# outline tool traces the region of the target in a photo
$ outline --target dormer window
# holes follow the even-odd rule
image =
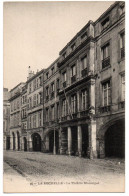
[[[106,29],[109,25],[109,17],[108,17],[101,23],[102,27],[102,30]]]
[[[87,38],[87,32],[86,32],[81,35],[81,39],[82,41]]]
[[[75,43],[71,45],[71,51],[75,50],[76,46]]]

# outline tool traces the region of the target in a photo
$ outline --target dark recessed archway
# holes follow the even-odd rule
[[[20,135],[18,131],[17,132],[17,142],[18,152],[20,149]]]
[[[108,157],[117,157],[124,158],[125,156],[125,124],[124,120],[119,120],[121,121],[118,121],[112,125],[108,128],[105,134],[105,156]]]
[[[41,137],[38,133],[34,133],[32,136],[32,139],[33,151],[41,151]]]
[[[89,156],[88,152],[89,148],[88,150],[89,144],[89,138],[88,129],[88,125],[86,124],[84,125],[82,125],[82,156],[87,157]]]
[[[24,146],[24,151],[27,151],[27,141],[26,137],[23,138]]]
[[[52,130],[49,134],[49,152],[52,153],[53,153],[54,147],[54,130]],[[58,131],[55,131],[55,141],[56,153],[58,153],[59,147],[59,135]]]

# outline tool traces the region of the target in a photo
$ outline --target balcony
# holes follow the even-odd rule
[[[88,110],[84,110],[80,112],[80,117],[84,117],[88,115]]]
[[[111,111],[111,106],[109,105],[105,106],[100,107],[100,113],[103,113]]]
[[[76,75],[75,75],[71,77],[71,83],[74,83],[76,80]]]
[[[65,117],[61,117],[62,122],[63,121],[66,121],[67,120],[67,116],[63,116]]]
[[[51,98],[54,98],[54,90],[51,94]]]
[[[77,113],[73,113],[72,116],[73,119],[76,119],[77,117]]]
[[[122,48],[121,49],[121,59],[125,57],[125,47],[124,47]]]
[[[110,57],[108,57],[103,60],[102,61],[102,69],[103,69],[109,66],[110,64]]]
[[[63,87],[65,88],[67,86],[66,82],[67,81],[63,82]]]
[[[82,77],[83,77],[87,76],[88,72],[87,73],[87,68],[86,68],[81,71]]]

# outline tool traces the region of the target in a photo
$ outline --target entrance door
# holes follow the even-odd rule
[[[33,146],[33,151],[41,151],[41,137],[38,133],[34,133],[32,136]]]

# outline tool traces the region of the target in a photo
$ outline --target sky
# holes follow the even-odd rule
[[[28,71],[28,66],[31,66],[31,70],[35,72],[44,68],[46,68],[51,64],[58,58],[60,50],[75,36],[77,32],[78,32],[86,25],[89,20],[95,21],[109,6],[115,2],[111,1],[98,1],[94,2],[92,1],[88,2],[84,1],[80,2],[65,2],[8,2],[4,3],[4,18],[3,31],[4,29],[3,38],[3,52],[4,62],[3,73],[4,79],[4,87],[10,90],[14,87],[21,82],[26,82]]]

